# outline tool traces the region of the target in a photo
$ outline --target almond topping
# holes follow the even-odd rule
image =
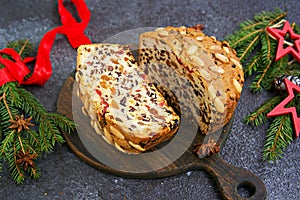
[[[214,72],[218,72],[216,73],[223,74],[224,73],[224,69],[223,68],[216,65],[213,65],[208,68]]]
[[[198,41],[202,41],[203,39],[203,37],[199,36],[198,35],[195,39]]]
[[[240,94],[242,90],[242,87],[239,82],[235,79],[233,79],[233,84],[236,89]]]
[[[242,66],[238,60],[231,58],[230,60],[232,61],[234,65],[235,65],[241,69],[242,69]]]
[[[215,36],[210,36],[210,38],[214,41],[212,42],[216,42],[217,41]]]
[[[84,106],[82,106],[82,110],[81,108],[83,114],[86,116],[88,116],[88,114]]]
[[[106,127],[105,126],[103,130],[104,136],[103,138],[110,144],[113,144],[113,139],[111,135],[108,131]]]
[[[198,66],[203,67],[204,66],[204,62],[203,61],[200,57],[194,55],[190,57],[191,60],[195,62]]]
[[[124,141],[125,138],[118,129],[117,130],[114,126],[110,126],[110,129],[111,133],[120,139],[123,139]]]
[[[208,88],[209,95],[211,99],[214,99],[216,96],[216,91],[214,87],[215,86],[210,85]]]
[[[212,50],[218,51],[223,49],[218,45],[214,45],[209,48]]]
[[[131,146],[140,151],[144,151],[147,149],[142,148],[140,145],[136,144],[132,143],[134,142],[128,141]]]
[[[196,45],[194,45],[190,46],[187,50],[187,54],[190,55],[195,54],[197,52],[198,48]]]
[[[161,37],[165,37],[169,35],[168,31],[162,29],[158,31],[158,35]]]
[[[217,53],[216,52],[215,56],[217,59],[224,63],[228,63],[229,61],[229,59],[225,56],[223,54]]]
[[[230,53],[230,51],[228,47],[224,46],[222,47],[224,51],[228,54]]]
[[[199,71],[201,75],[202,77],[203,75],[203,78],[209,81],[211,80],[211,76],[206,70],[202,69],[199,70]]]
[[[94,128],[97,134],[102,135],[103,135],[103,132],[100,128],[100,124],[97,122],[95,122],[95,127]]]
[[[214,105],[217,111],[221,113],[224,113],[225,109],[223,102],[221,101],[219,97],[216,97],[214,103]]]
[[[120,151],[124,153],[127,153],[125,150],[116,143],[114,143],[115,147]]]

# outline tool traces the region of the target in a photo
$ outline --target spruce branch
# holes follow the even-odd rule
[[[231,47],[235,49],[244,69],[244,73],[246,77],[250,76],[254,76],[253,80],[250,86],[251,92],[260,92],[267,89],[269,91],[275,88],[274,84],[274,80],[283,75],[292,75],[300,77],[300,63],[295,59],[289,55],[284,56],[280,60],[276,61],[274,60],[278,43],[267,31],[267,27],[280,28],[286,20],[284,19],[288,13],[278,9],[271,12],[262,12],[255,15],[253,19],[244,21],[240,25],[240,29],[231,34],[226,37]],[[254,111],[243,119],[243,122],[255,126],[260,126],[270,121],[270,125],[267,131],[265,144],[263,152],[263,158],[266,160],[274,160],[280,158],[282,155],[284,150],[292,140],[293,131],[292,126],[293,126],[289,115],[285,115],[267,119],[266,115],[285,98],[283,94],[277,90],[278,94],[265,102]],[[292,102],[288,106],[295,107],[300,114],[300,95],[297,95]],[[297,24],[293,23],[291,25],[295,33],[300,34],[300,28]],[[285,41],[284,43],[288,45],[292,45],[291,42]]]
[[[257,45],[259,41],[259,35],[257,35],[250,41],[252,42],[246,43],[244,44],[246,45],[241,46],[239,50],[238,51],[238,55],[242,63],[245,59],[247,59],[249,55],[250,55]]]
[[[264,147],[263,154],[264,160],[268,160],[272,161],[278,158],[282,157],[283,151],[287,146],[293,140],[292,137],[293,129],[292,131],[290,116],[288,115],[283,115],[275,118],[274,119],[271,124],[268,130],[267,129],[266,141]]]
[[[255,73],[260,66],[261,66],[262,60],[262,55],[258,50],[246,64],[245,69],[244,67],[244,72],[246,76],[251,76],[253,73],[254,71]]]
[[[268,120],[266,116],[275,106],[283,100],[284,99],[280,96],[275,96],[265,102],[260,106],[253,112],[249,115],[243,119],[243,121],[244,123],[253,125],[258,127],[267,122]]]
[[[251,86],[251,90],[255,92],[262,91],[267,86],[270,81],[265,81],[265,77],[270,77],[269,74],[271,70],[268,68],[272,68],[274,63],[273,61],[274,55],[276,48],[277,43],[272,39],[270,37],[267,31],[267,27],[274,25],[282,20],[288,13],[278,9],[272,12],[263,12],[255,15],[253,19],[245,21],[240,24],[240,29],[236,31],[232,34],[226,37],[231,47],[237,51],[237,55],[242,63],[244,67],[245,76],[249,76],[256,72],[257,72],[254,82]]]
[[[256,75],[256,76],[253,81],[250,87],[251,91],[256,92],[261,92],[266,86],[265,82],[266,80],[267,74],[270,70],[272,62],[270,60],[263,70],[258,72]]]
[[[0,87],[0,170],[2,170],[3,163],[6,162],[12,177],[16,183],[21,184],[28,177],[35,179],[39,178],[41,174],[37,165],[35,164],[35,160],[45,153],[51,152],[56,144],[61,144],[65,141],[60,131],[70,133],[74,130],[75,126],[74,122],[64,116],[54,113],[49,113],[32,94],[16,82],[8,82]],[[22,58],[32,55],[33,50],[32,46],[28,40],[22,40],[20,41],[9,42],[7,47],[12,48],[19,53]],[[0,65],[0,69],[5,66]]]
[[[283,58],[278,61],[274,63],[274,67],[273,67],[271,72],[270,73],[268,78],[274,80],[274,78],[280,76],[280,75],[289,74],[295,74],[295,71],[291,71],[288,67],[289,65],[288,60],[288,56],[284,56]],[[269,87],[268,89],[270,89]]]

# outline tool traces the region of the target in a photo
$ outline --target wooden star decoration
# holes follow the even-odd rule
[[[274,37],[278,40],[278,45],[276,54],[275,61],[277,61],[287,54],[291,53],[298,62],[300,62],[300,35],[295,33],[294,32],[288,21],[285,21],[284,25],[282,30],[269,27],[267,29],[268,32]],[[285,37],[288,33],[290,38],[290,39],[294,40],[294,43],[292,45],[285,48],[284,47]]]
[[[289,107],[287,108],[285,107],[288,103],[292,101],[292,100],[295,96],[294,91],[300,94],[300,87],[296,85],[292,82],[290,81],[286,78],[285,80],[284,78],[284,82],[288,92],[288,96],[279,104],[270,112],[267,115],[267,117],[280,116],[278,115],[288,114],[292,114],[292,118],[294,126],[295,133],[296,139],[299,135],[300,131],[300,119],[297,115],[297,111],[295,107]]]

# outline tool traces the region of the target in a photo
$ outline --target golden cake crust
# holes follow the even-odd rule
[[[209,95],[209,102],[211,111],[207,110],[207,112],[211,112],[211,117],[208,131],[202,131],[204,134],[216,131],[226,124],[232,116],[241,94],[244,81],[244,77],[243,70],[235,51],[231,49],[228,43],[219,41],[215,37],[205,35],[201,30],[202,28],[198,26],[188,28],[184,27],[170,27],[160,28],[155,31],[141,34],[140,39],[140,62],[143,64],[149,63],[157,61],[156,56],[155,55],[152,61],[149,61],[148,54],[143,53],[141,49],[147,49],[148,52],[151,49],[155,51],[165,51],[169,52],[168,58],[159,61],[177,71],[182,75],[188,77],[191,82],[195,82],[194,86],[199,84],[202,81],[196,82],[197,78],[200,78],[205,84]]]

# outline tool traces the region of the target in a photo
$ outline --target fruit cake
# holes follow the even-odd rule
[[[183,93],[178,92],[179,98],[193,103],[183,104],[182,107],[190,105],[192,110],[200,108],[200,112],[183,112],[181,114],[192,114],[199,124],[200,129],[203,134],[211,133],[223,127],[233,115],[236,106],[241,94],[244,81],[243,70],[235,51],[231,49],[228,43],[219,41],[215,37],[205,35],[198,26],[193,27],[171,27],[159,28],[155,31],[142,33],[140,36],[139,59],[140,66],[144,66],[145,72],[152,79],[156,79],[159,85],[164,84],[164,79],[170,79],[167,88],[175,84],[176,77],[169,76],[169,71],[175,71],[188,82],[194,90],[192,95],[190,90]]]
[[[139,69],[133,56],[128,47],[124,45],[114,44],[92,44],[88,45],[83,45],[78,48],[77,63],[77,67],[75,79],[78,84],[78,89],[77,94],[83,103],[83,112],[91,118],[91,124],[98,134],[102,135],[107,142],[116,146],[119,151],[130,153],[138,153],[146,151],[160,143],[169,139],[175,134],[178,129],[180,122],[180,118],[158,90],[155,85],[150,82],[144,72]]]

